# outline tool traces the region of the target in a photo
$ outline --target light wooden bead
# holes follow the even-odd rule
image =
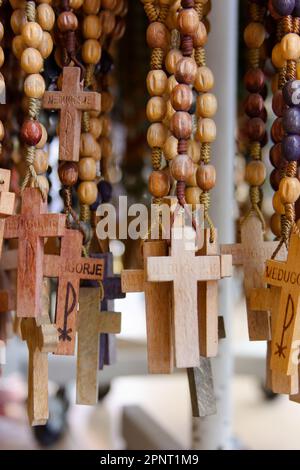
[[[2,67],[5,59],[3,48],[0,46],[0,68]]]
[[[206,28],[203,22],[201,20],[194,34],[193,35],[193,43],[194,47],[204,47],[207,42],[208,37]]]
[[[200,198],[201,192],[200,188],[196,187],[187,187],[185,191],[185,199],[187,203],[188,204],[192,205],[192,209],[195,210],[197,205],[200,204]]]
[[[216,171],[214,166],[210,164],[206,165],[200,165],[197,171],[197,183],[200,189],[204,191],[209,191],[215,186],[216,182]]]
[[[170,123],[171,132],[172,132],[177,139],[189,139],[191,135],[192,131],[192,118],[190,114],[186,112],[182,112],[180,111],[181,112],[176,112],[172,117]]]
[[[94,64],[94,65],[98,63],[101,57],[101,47],[98,41],[94,39],[89,39],[84,42],[82,49],[82,55],[83,61],[87,64]]]
[[[83,5],[83,9],[84,13],[88,14],[92,14],[96,15],[99,11],[101,6],[101,0],[84,0]]]
[[[177,156],[178,152],[178,140],[172,135],[167,138],[163,147],[163,152],[166,159],[167,160],[171,160]]]
[[[294,204],[298,199],[300,195],[300,183],[297,177],[289,177],[285,176],[287,177],[282,178],[280,182],[279,189],[279,193],[281,201],[284,204]]]
[[[194,165],[192,161],[188,156],[188,155],[183,154],[179,154],[172,160],[170,164],[170,168],[171,174],[175,180],[180,181],[184,181],[184,182],[193,175],[194,167]]]
[[[169,46],[169,33],[166,27],[163,23],[159,22],[152,22],[154,23],[150,23],[147,29],[146,36],[147,43],[149,47],[153,49],[156,48],[160,48],[164,50],[166,50]]]
[[[2,41],[4,34],[4,28],[2,22],[0,22],[0,41]]]
[[[48,58],[50,55],[53,49],[53,41],[52,37],[50,33],[44,30],[42,40],[38,48],[39,51],[44,59]]]
[[[279,68],[283,68],[286,64],[286,60],[284,59],[282,51],[281,44],[276,44],[273,49],[272,52],[272,62],[274,66],[275,67],[279,69]]]
[[[101,33],[101,22],[98,16],[94,15],[89,15],[85,17],[83,21],[82,28],[83,35],[85,39],[97,39],[100,37]]]
[[[154,171],[150,174],[148,188],[153,197],[158,198],[164,197],[168,195],[170,190],[170,181],[168,176],[164,171],[158,170],[159,171]]]
[[[217,111],[217,100],[214,94],[208,93],[204,93],[206,94],[199,95],[197,98],[196,112],[198,117],[209,118],[213,117],[216,113]]]
[[[184,57],[184,58],[180,60],[177,64],[177,66],[175,76],[176,80],[180,83],[191,84],[193,84],[195,80],[197,72],[197,66],[195,60],[192,58]]]
[[[297,60],[300,56],[300,37],[295,33],[290,33],[285,35],[282,39],[281,44],[281,48],[282,56],[284,60]]]
[[[187,85],[183,84],[178,84],[173,90],[171,96],[171,103],[173,107],[176,111],[189,111],[192,105],[193,101],[193,96],[191,88]]]
[[[161,96],[165,93],[167,85],[168,80],[167,76],[163,70],[153,70],[148,73],[147,78],[147,85],[148,93],[152,96]]]
[[[192,187],[197,187],[197,177],[196,179],[197,172],[199,165],[195,164],[193,166],[193,171],[191,175],[186,180],[186,185]]]
[[[39,4],[36,10],[37,17],[37,21],[41,27],[44,31],[51,31],[53,28],[55,21],[55,14],[53,8],[49,5],[45,3]]]
[[[266,36],[266,32],[264,27],[263,24],[256,22],[250,22],[245,29],[244,34],[244,39],[246,44],[248,48],[253,49],[253,48],[258,49],[261,47],[264,42]]]
[[[202,66],[197,69],[197,72],[195,78],[194,85],[195,89],[199,92],[205,93],[209,91],[213,88],[214,84],[214,76],[210,68],[209,68],[205,66]]]
[[[157,147],[162,148],[166,140],[167,136],[167,129],[163,124],[159,123],[154,123],[150,125],[150,126],[147,133],[147,139],[148,145],[152,148]]]
[[[81,8],[82,4],[83,6],[84,1],[82,0],[69,0],[69,2],[70,8],[75,9],[75,10]]]
[[[183,9],[179,12],[177,22],[180,33],[184,35],[193,35],[196,31],[199,25],[199,17],[195,9],[191,8],[187,9]]]
[[[81,134],[80,141],[80,155],[83,157],[92,157],[96,150],[96,145],[97,143],[93,135],[89,132],[86,132]]]
[[[95,139],[98,139],[100,137],[102,130],[102,120],[98,118],[90,118],[90,125],[89,132],[93,135]]]
[[[201,153],[201,147],[199,143],[195,140],[189,140],[188,144],[187,153],[194,163],[198,163],[200,161]]]
[[[181,51],[178,49],[171,49],[168,53],[165,60],[165,67],[169,74],[174,74],[176,71],[177,64],[183,57]]]
[[[281,198],[279,192],[280,191],[276,191],[273,196],[272,202],[273,208],[277,214],[284,215],[285,213],[285,207],[281,200]]]
[[[215,123],[212,119],[206,118],[201,118],[198,120],[196,136],[198,140],[202,143],[211,143],[215,141],[216,137],[216,127]]]
[[[279,238],[281,237],[281,218],[280,214],[275,213],[271,216],[270,223],[270,227],[274,235]]]
[[[83,181],[93,181],[96,177],[97,170],[96,161],[92,158],[81,158],[79,161],[78,165],[79,179]]]
[[[80,203],[90,205],[94,204],[96,202],[98,194],[98,191],[96,183],[91,181],[84,181],[79,184],[78,189],[78,196]]]
[[[40,175],[46,172],[48,168],[48,161],[49,157],[48,156],[48,152],[45,151],[41,149],[36,149],[35,154],[33,165],[35,170],[38,175]]]
[[[112,11],[106,10],[102,10],[99,16],[101,23],[102,32],[104,35],[108,35],[112,34],[115,28],[116,24],[116,20],[115,16]]]
[[[115,10],[116,7],[118,3],[118,0],[102,0],[101,4],[102,8],[106,9]]]
[[[42,130],[42,134],[41,138],[37,144],[35,145],[36,149],[43,149],[43,148],[47,142],[48,137],[46,129],[43,124],[40,123],[41,128]]]
[[[101,122],[102,130],[101,135],[105,137],[109,137],[111,133],[112,129],[112,123],[111,119],[108,115],[105,115],[101,116]]]
[[[33,188],[37,187],[41,187],[46,194],[50,193],[49,192],[49,182],[46,176],[44,175],[37,175],[36,179],[38,180],[36,182],[34,178],[32,178],[31,177],[29,186]]]
[[[245,179],[250,186],[261,186],[265,182],[266,176],[266,168],[263,162],[261,161],[251,161],[246,167]]]
[[[40,25],[36,22],[28,22],[23,26],[22,33],[22,37],[26,46],[34,48],[38,47],[42,39],[43,33],[43,31]]]
[[[3,141],[5,135],[5,131],[4,126],[2,121],[0,119],[0,141]]]
[[[153,122],[162,122],[166,113],[166,104],[165,100],[161,97],[153,97],[148,101],[146,109],[146,113],[148,121]]]
[[[167,126],[168,128],[173,115],[175,114],[175,111],[169,99],[166,104],[166,111],[165,118],[164,120]]]
[[[40,99],[43,95],[45,91],[45,82],[43,77],[39,74],[32,74],[27,76],[24,82],[24,91],[26,95],[30,98],[35,98]]]
[[[108,92],[102,92],[101,95],[101,109],[102,113],[109,113],[112,111],[114,103],[114,100],[112,94]]]
[[[42,70],[43,66],[43,60],[41,55],[39,51],[35,49],[30,47],[31,48],[26,48],[23,52],[21,56],[21,66],[24,71],[29,74],[33,74],[38,73]]]
[[[175,75],[171,75],[168,79],[167,86],[167,91],[168,95],[172,95],[171,94],[173,90],[178,84],[177,79],[176,81]]]
[[[24,26],[27,22],[26,14],[24,9],[16,9],[12,14],[11,16],[10,23],[12,29],[15,35],[21,34]]]

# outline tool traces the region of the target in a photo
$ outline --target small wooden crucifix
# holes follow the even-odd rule
[[[241,224],[241,243],[221,246],[221,253],[232,254],[233,265],[239,266],[243,266],[244,270],[244,285],[247,305],[248,321],[249,339],[256,341],[270,339],[270,328],[268,316],[266,312],[265,313],[254,311],[249,308],[249,299],[252,288],[264,288],[265,284],[263,280],[264,266],[267,259],[271,257],[278,245],[278,242],[264,241],[264,237],[262,225],[260,219],[255,215],[251,215]],[[285,257],[285,251],[283,248],[278,255]]]
[[[83,238],[82,233],[76,230],[65,229],[61,240],[60,255],[44,255],[43,273],[45,277],[58,278],[58,283],[55,321],[59,336],[59,342],[55,354],[64,355],[74,355],[76,331],[76,313],[78,309],[78,298],[79,294],[80,280],[103,280],[105,259],[86,258],[81,256]]]
[[[78,337],[77,366],[77,383],[76,404],[95,405],[98,400],[98,385],[97,376],[99,367],[99,334],[105,333],[110,334],[116,334],[121,332],[121,314],[116,312],[101,311],[100,306],[100,288],[90,288],[86,287],[80,289],[79,304]]]
[[[5,220],[4,238],[9,239],[13,239],[18,238],[18,263],[17,286],[17,317],[39,317],[41,309],[41,302],[40,295],[42,287],[43,275],[44,238],[62,236],[64,233],[66,216],[61,214],[49,214],[46,212],[47,206],[43,201],[39,190],[35,188],[26,188],[23,194],[22,201],[21,214],[12,216]]]
[[[46,109],[57,109],[61,110],[60,117],[59,146],[59,160],[72,161],[78,162],[79,158],[80,139],[81,127],[81,119],[82,111],[101,111],[101,95],[96,92],[87,92],[83,91],[83,84],[80,80],[81,71],[79,67],[63,67],[62,91],[49,91],[44,93],[43,100],[43,107]]]

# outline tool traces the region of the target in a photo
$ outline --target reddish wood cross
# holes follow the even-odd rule
[[[60,117],[59,146],[59,159],[66,161],[79,161],[79,156],[81,125],[81,119],[82,111],[100,111],[101,107],[101,95],[96,92],[83,92],[83,82],[80,82],[81,69],[77,67],[64,67],[63,72],[62,91],[53,91],[45,92],[43,99],[43,107],[46,109],[57,109],[61,110]]]
[[[47,204],[42,201],[42,197],[39,190],[35,188],[26,188],[23,194],[22,201],[21,214],[12,216],[5,220],[4,238],[9,239],[19,238],[18,257],[17,292],[17,313],[18,317],[39,317],[41,309],[41,302],[40,295],[42,286],[43,276],[44,238],[62,236],[64,233],[66,216],[61,214],[47,214]]]
[[[65,355],[74,355],[76,331],[76,313],[78,309],[78,298],[79,294],[80,280],[96,280],[101,281],[103,278],[105,261],[103,259],[85,258],[81,256],[83,238],[81,232],[74,230],[65,229],[61,242],[60,255],[44,255],[44,277],[58,278],[57,300],[56,307],[56,324],[59,335],[59,341],[56,354]]]

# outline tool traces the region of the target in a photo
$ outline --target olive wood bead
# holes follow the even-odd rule
[[[170,124],[171,131],[174,135],[177,138],[186,140],[190,138],[192,131],[192,118],[190,114],[186,112],[179,111],[174,114],[171,119]]]
[[[280,191],[276,191],[273,196],[272,202],[273,208],[277,214],[284,215],[285,213],[285,207],[281,200],[281,198],[279,192]]]
[[[300,37],[295,33],[290,33],[285,35],[282,39],[280,44],[282,56],[284,60],[297,60],[300,56]]]
[[[48,152],[45,151],[41,149],[36,149],[35,154],[33,165],[35,170],[37,174],[42,174],[46,172],[48,167]]]
[[[20,134],[23,141],[29,146],[35,146],[40,140],[42,136],[42,129],[40,123],[37,121],[29,119],[28,119],[26,120],[25,120],[21,128]]]
[[[165,93],[167,85],[168,80],[167,76],[163,70],[153,70],[148,73],[147,78],[147,87],[148,91],[151,96],[161,96]]]
[[[39,74],[31,74],[26,77],[26,78],[24,82],[24,91],[27,97],[32,98],[40,99],[43,95],[45,91],[45,82],[43,77]]]
[[[166,140],[167,136],[167,129],[163,124],[159,123],[154,123],[150,125],[150,126],[147,133],[147,139],[148,145],[152,148],[157,147],[162,148]]]
[[[200,189],[204,191],[208,191],[212,189],[215,186],[216,182],[216,171],[214,166],[210,164],[206,165],[200,165],[197,171],[197,183]]]
[[[154,171],[150,174],[148,187],[150,192],[155,198],[159,198],[164,197],[168,195],[170,190],[170,182],[168,174],[163,171],[159,170],[158,171]]]
[[[97,167],[96,162],[93,158],[87,157],[86,158],[82,158],[79,160],[78,167],[78,171],[79,179],[83,181],[93,181],[96,177],[97,171]]]
[[[206,28],[203,22],[201,21],[200,21],[196,30],[193,34],[193,43],[195,48],[198,47],[204,47],[207,42],[208,37]]]
[[[284,204],[294,204],[298,199],[300,195],[300,183],[297,177],[291,177],[285,176],[287,177],[282,178],[280,182],[279,189],[279,193],[281,201]]]
[[[36,8],[37,21],[44,31],[51,31],[53,28],[55,21],[55,14],[53,8],[49,5],[45,3],[41,3],[43,4],[38,5],[37,10]]]
[[[42,39],[43,31],[40,25],[36,22],[28,22],[23,26],[21,35],[26,46],[29,47],[37,48],[39,45]]]
[[[72,162],[64,162],[59,165],[58,172],[59,178],[61,182],[64,186],[69,187],[73,186],[77,183],[78,177],[78,168],[76,163]]]
[[[101,0],[84,0],[83,5],[83,9],[84,13],[89,14],[98,14],[99,11],[101,6]]]
[[[96,149],[96,145],[97,143],[93,135],[89,132],[86,132],[81,134],[80,139],[80,155],[83,157],[92,157]]]
[[[89,128],[89,132],[93,135],[95,139],[98,139],[100,136],[102,132],[102,119],[96,118],[90,118]]]
[[[113,108],[114,102],[113,96],[108,92],[102,92],[101,95],[101,109],[102,113],[109,113],[111,112]]]
[[[200,161],[201,153],[201,147],[199,143],[195,140],[189,140],[188,144],[187,153],[194,163],[198,163]]]
[[[210,93],[206,93],[201,95],[200,94],[197,98],[196,107],[196,113],[198,117],[209,118],[211,118],[216,114],[217,110],[217,100],[214,94]]]
[[[2,67],[5,59],[3,48],[0,46],[0,68]]]
[[[25,9],[15,9],[17,10],[13,11],[11,16],[10,23],[12,29],[14,34],[17,35],[22,33],[23,26],[27,23],[27,19]],[[3,24],[2,27],[3,29]]]
[[[20,60],[23,52],[26,48],[23,39],[21,35],[18,35],[14,37],[12,41],[12,51],[16,58]]]
[[[46,129],[42,123],[40,123],[41,128],[42,132],[42,133],[41,137],[39,141],[36,145],[36,149],[43,149],[45,145],[47,142],[48,137]]]
[[[69,0],[69,4],[70,8],[75,9],[75,10],[81,8],[82,4],[83,6],[84,0]]]
[[[2,121],[0,119],[0,141],[3,141],[5,135],[5,131],[4,126]]]
[[[84,41],[82,48],[82,55],[83,61],[87,64],[96,64],[100,61],[102,49],[101,50],[101,46],[99,43],[96,39],[89,39]]]
[[[161,97],[156,96],[158,97],[151,97],[147,104],[146,111],[147,119],[151,122],[159,122],[163,121],[167,109],[165,100]]]
[[[202,143],[211,143],[215,141],[217,132],[215,123],[212,119],[206,118],[201,118],[198,120],[197,127],[196,136],[198,140]]]
[[[98,191],[96,183],[91,181],[84,181],[79,184],[77,192],[80,203],[90,205],[94,204],[96,202],[98,194]]]
[[[250,22],[245,29],[244,34],[244,39],[246,44],[248,48],[253,49],[253,48],[258,49],[261,47],[264,42],[266,36],[266,32],[264,27],[261,23],[257,22]]]
[[[193,96],[191,88],[187,85],[183,84],[179,84],[172,90],[171,99],[171,103],[173,108],[177,111],[189,111],[192,105],[193,101]]]
[[[94,15],[89,15],[84,18],[82,25],[82,30],[84,39],[99,39],[100,36],[102,31],[101,30],[101,22],[98,16]]]
[[[256,161],[251,161],[246,167],[245,179],[250,186],[261,186],[265,182],[266,176],[266,168],[263,162],[258,160]]]
[[[53,41],[52,37],[49,32],[45,31],[44,30],[41,43],[39,45],[38,49],[41,54],[42,58],[45,59],[49,57],[53,49]]]
[[[170,96],[171,95],[173,90],[178,84],[177,79],[176,81],[175,75],[172,75],[168,78],[167,83],[167,92]]]
[[[183,9],[179,12],[178,16],[177,21],[178,28],[181,34],[186,35],[192,35],[196,32],[199,25],[199,17],[195,9],[191,8],[187,9]]]
[[[160,48],[164,50],[166,50],[169,46],[169,34],[168,30],[164,24],[159,22],[153,22],[148,26],[146,34],[147,43],[149,47],[153,49],[156,48]]]
[[[171,174],[175,180],[180,181],[184,181],[184,182],[190,177],[193,175],[194,167],[194,165],[192,161],[188,155],[184,154],[179,154],[172,160],[170,164],[170,168]]]
[[[193,171],[191,175],[191,176],[186,179],[186,186],[193,187],[197,187],[197,177],[196,179],[197,172],[199,165],[195,164],[193,166]]]
[[[2,22],[0,22],[0,42],[3,38],[4,34],[4,28]]]
[[[272,62],[274,66],[274,67],[279,69],[284,67],[286,64],[286,60],[283,55],[281,44],[279,44],[279,43],[275,45],[272,51]]]
[[[197,66],[195,61],[193,58],[183,57],[177,64],[176,72],[175,73],[175,77],[178,83],[193,84],[195,80],[197,72]]]
[[[210,68],[209,68],[205,66],[200,66],[197,70],[196,76],[195,77],[194,86],[197,91],[200,92],[204,93],[209,91],[213,88],[214,84],[214,76]]]
[[[78,27],[78,21],[76,16],[73,12],[69,11],[64,11],[58,16],[57,23],[58,28],[61,32],[76,31]]]
[[[176,156],[178,153],[178,140],[175,136],[171,135],[166,140],[163,147],[163,152],[166,159],[167,160],[171,160],[176,157]]]
[[[112,34],[114,29],[116,25],[116,20],[115,16],[112,11],[106,10],[102,10],[99,16],[101,24],[102,31],[104,35],[108,35]]]
[[[197,205],[200,204],[200,198],[201,192],[200,188],[196,187],[187,187],[185,191],[185,197],[186,203],[192,205],[192,209],[195,210]]]
[[[166,56],[165,61],[165,66],[168,73],[173,74],[176,72],[177,63],[183,58],[181,51],[178,49],[171,49]]]
[[[105,158],[110,158],[112,154],[112,144],[111,140],[106,137],[102,136],[101,136],[99,140],[102,156]]]
[[[111,118],[107,115],[102,115],[101,118],[102,131],[101,135],[108,138],[111,133],[112,129],[112,123]]]
[[[275,213],[273,214],[272,215],[270,221],[270,227],[274,235],[279,238],[281,237],[281,219],[280,214]]]
[[[31,48],[27,48],[22,52],[21,57],[21,66],[24,71],[29,74],[33,74],[38,73],[42,70],[43,66],[43,59],[39,51],[35,49],[30,47]]]

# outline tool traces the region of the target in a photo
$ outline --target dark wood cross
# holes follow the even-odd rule
[[[79,157],[81,126],[81,119],[82,111],[101,111],[101,95],[96,92],[87,92],[83,91],[83,84],[80,80],[81,71],[79,67],[64,67],[63,72],[62,91],[49,91],[44,93],[43,100],[43,107],[46,109],[57,109],[61,110],[60,115],[59,148],[59,159],[66,161],[78,161]]]
[[[23,194],[22,201],[21,214],[12,216],[5,220],[4,238],[9,239],[18,239],[18,263],[17,286],[17,317],[39,317],[41,310],[41,302],[40,295],[42,286],[43,276],[44,240],[47,237],[52,237],[63,236],[65,229],[66,216],[61,214],[47,214],[47,204],[42,201],[42,197],[39,190],[35,188],[26,188]]]
[[[81,256],[83,238],[81,232],[75,230],[65,229],[61,239],[60,255],[44,255],[44,260],[43,269],[45,277],[58,278],[58,283],[56,309],[56,324],[59,336],[59,341],[57,349],[55,353],[61,355],[74,355],[76,332],[76,313],[78,309],[78,301],[80,282],[82,280],[103,280],[105,263],[104,259],[100,259],[86,258]]]

